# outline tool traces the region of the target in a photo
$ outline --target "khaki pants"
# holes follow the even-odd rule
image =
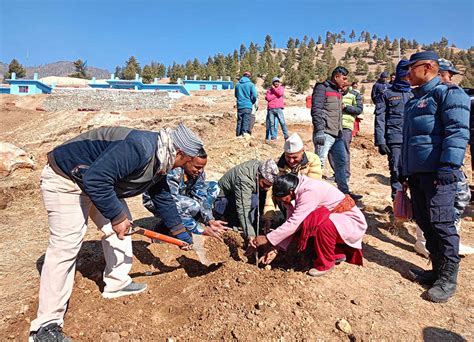
[[[82,244],[83,238],[86,232],[89,215],[99,229],[105,232],[112,232],[110,220],[104,218],[94,206],[88,196],[73,182],[57,174],[47,165],[42,172],[41,181],[41,190],[45,207],[48,213],[48,221],[50,229],[50,237],[41,274],[38,311],[36,319],[32,321],[30,331],[36,331],[42,326],[52,323],[62,324],[68,301],[72,293],[76,262],[77,256]],[[117,291],[131,283],[130,272],[132,264],[132,246],[131,237],[127,236],[124,240],[119,240],[115,233],[102,240],[102,244],[106,265],[103,275],[106,292]],[[126,202],[121,200],[128,213],[129,219],[131,219]]]

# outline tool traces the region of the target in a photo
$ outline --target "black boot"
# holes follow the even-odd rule
[[[428,285],[432,286],[436,281],[438,279],[439,273],[443,263],[443,258],[441,257],[430,255],[432,266],[432,270],[424,270],[410,269],[408,273],[408,278],[413,281],[423,285]]]
[[[442,303],[447,302],[450,297],[453,296],[456,290],[457,281],[457,277],[459,269],[459,263],[455,263],[450,261],[446,261],[443,265],[440,271],[438,280],[434,284],[427,292],[427,296],[429,300],[438,303]]]

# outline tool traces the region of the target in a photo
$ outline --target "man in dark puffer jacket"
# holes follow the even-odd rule
[[[381,100],[375,110],[375,121],[374,128],[375,144],[378,148],[380,154],[388,156],[390,174],[391,194],[393,200],[397,191],[402,189],[401,185],[398,180],[399,176],[399,167],[402,143],[403,141],[403,121],[405,106],[406,102],[413,96],[410,84],[407,80],[408,78],[408,70],[404,69],[408,62],[407,60],[401,60],[398,64],[396,70],[396,77],[390,88],[381,96]]]
[[[413,90],[414,97],[405,104],[405,117],[403,130],[404,136],[402,148],[402,181],[408,180],[412,201],[414,219],[423,232],[426,239],[426,247],[430,254],[433,270],[427,271],[410,270],[409,276],[414,280],[431,286],[426,295],[428,299],[434,302],[445,302],[455,293],[460,260],[459,253],[459,237],[455,225],[456,213],[454,205],[458,181],[462,172],[461,168],[469,138],[469,121],[470,101],[464,90],[453,84],[443,84],[438,76],[439,69],[437,52],[426,51],[413,54],[408,64],[410,84],[418,87]]]

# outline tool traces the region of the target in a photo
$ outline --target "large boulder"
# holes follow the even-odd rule
[[[22,168],[27,168],[34,169],[35,165],[34,161],[30,158],[26,152],[12,144],[4,142],[0,142],[0,177],[5,177],[11,174],[15,169]]]

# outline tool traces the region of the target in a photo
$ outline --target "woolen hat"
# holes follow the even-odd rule
[[[438,62],[439,57],[437,53],[434,51],[422,51],[424,52],[419,52],[411,55],[409,60],[406,66],[404,67],[407,69],[412,65],[419,61],[424,60],[430,60]]]
[[[268,160],[263,161],[260,165],[258,169],[262,177],[268,181],[268,182],[273,183],[279,172],[276,162],[272,159],[268,159]]]
[[[293,133],[285,142],[284,147],[284,152],[287,153],[294,153],[299,152],[305,147],[301,138],[297,133]]]
[[[460,72],[456,69],[451,61],[442,58],[438,60],[439,67],[440,67],[439,71],[448,71],[454,74],[459,74]]]
[[[171,137],[175,146],[185,154],[192,157],[195,157],[203,147],[203,143],[201,139],[192,131],[186,127],[182,124],[179,124],[178,127],[171,132]]]
[[[382,78],[388,78],[388,73],[385,71],[381,73],[379,77]]]
[[[408,60],[402,59],[401,59],[397,65],[396,70],[396,77],[400,78],[408,75],[408,68],[405,66],[408,64]]]
[[[277,77],[273,77],[272,79],[272,83],[279,82],[280,82],[280,79]]]

